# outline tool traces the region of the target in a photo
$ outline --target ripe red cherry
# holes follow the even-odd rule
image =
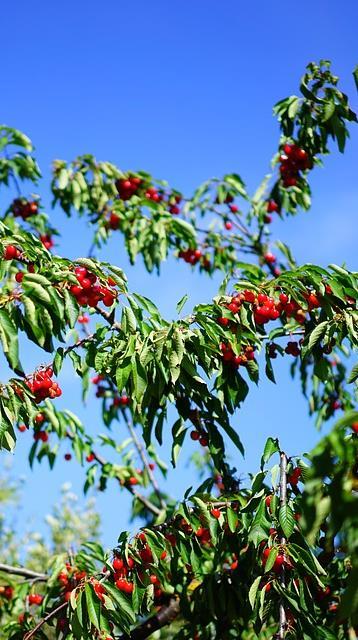
[[[5,260],[11,260],[19,257],[20,255],[20,251],[13,245],[9,245],[5,247],[3,256]]]
[[[268,213],[270,213],[278,211],[279,207],[277,203],[273,200],[272,199],[268,201],[267,206],[266,208]]]
[[[110,229],[115,230],[117,230],[120,224],[120,217],[117,215],[111,212],[109,220],[109,225]]]
[[[208,441],[207,437],[203,436],[202,435],[199,439],[199,443],[204,447],[208,446]]]
[[[354,433],[358,434],[358,422],[354,422],[351,426],[352,429]]]
[[[20,271],[16,273],[15,278],[16,282],[21,283],[23,279],[24,275],[24,272]]]
[[[269,252],[264,255],[264,259],[267,264],[272,264],[276,262],[276,257],[270,252]]]
[[[117,557],[115,557],[112,564],[114,570],[117,571],[121,570],[123,568],[124,564],[123,560],[121,558]]]
[[[231,230],[233,226],[232,223],[233,222],[227,221],[225,223],[225,227],[227,230]]]
[[[43,596],[39,594],[33,593],[28,596],[28,601],[30,605],[36,604],[37,605],[41,604],[43,599]]]
[[[72,459],[72,455],[70,453],[66,453],[64,456],[64,458],[66,461],[70,461]]]
[[[133,486],[139,483],[138,479],[133,476],[131,476],[128,481],[131,486]]]
[[[217,519],[219,519],[221,514],[221,511],[219,509],[213,508],[212,508],[210,512],[213,517]]]
[[[274,496],[270,495],[265,498],[265,503],[268,508],[269,508],[272,500],[272,497]]]
[[[86,461],[88,462],[92,462],[95,458],[94,454],[92,453],[88,454],[86,457]]]
[[[35,415],[34,422],[38,425],[42,424],[45,420],[45,415],[43,413],[39,413]]]
[[[223,317],[219,317],[217,321],[222,327],[226,327],[228,326],[230,322],[229,318]]]
[[[21,432],[25,432],[27,430],[27,426],[23,424],[22,424],[18,426],[18,430]]]
[[[288,301],[288,296],[286,294],[282,293],[279,295],[279,299],[282,304],[286,304]]]
[[[159,582],[158,577],[154,574],[153,574],[149,577],[151,584],[155,585],[153,584],[158,584]]]

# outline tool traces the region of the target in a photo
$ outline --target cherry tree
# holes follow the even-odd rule
[[[122,171],[112,163],[83,154],[71,162],[54,160],[51,187],[53,202],[69,216],[85,216],[94,233],[89,256],[70,260],[55,253],[56,232],[35,191],[41,176],[31,141],[22,133],[4,125],[0,130],[0,181],[3,193],[15,187],[19,195],[9,203],[0,224],[1,265],[0,340],[12,376],[0,384],[1,448],[11,451],[16,445],[16,431],[33,430],[33,443],[29,452],[30,465],[47,459],[52,469],[57,459],[74,457],[83,468],[84,490],[114,482],[132,496],[132,515],[139,524],[135,536],[120,531],[110,553],[92,539],[67,556],[54,553],[47,565],[35,570],[5,562],[1,565],[0,612],[6,615],[5,635],[12,640],[55,637],[80,640],[95,637],[102,640],[155,637],[186,639],[257,638],[351,639],[358,625],[357,472],[358,413],[353,392],[358,369],[351,361],[357,342],[357,275],[340,266],[297,265],[288,246],[272,238],[270,225],[274,217],[288,218],[310,208],[310,175],[332,150],[344,151],[350,124],[358,121],[327,62],[309,64],[300,84],[300,93],[276,103],[274,110],[281,131],[271,170],[252,196],[237,172],[206,181],[190,196],[143,171]],[[244,453],[245,425],[237,432],[231,421],[254,385],[264,376],[275,384],[275,359],[290,358],[292,376],[300,386],[318,427],[329,421],[331,429],[312,451],[299,456],[283,451],[275,434],[267,440],[258,470],[243,485],[225,454],[229,439]],[[131,263],[142,259],[148,272],[163,270],[169,254],[206,276],[222,271],[223,283],[213,300],[205,300],[184,316],[185,297],[177,303],[178,318],[168,321],[150,299],[129,289],[123,269],[94,257],[111,236],[122,235]],[[204,480],[195,489],[189,488],[179,503],[164,493],[157,477],[165,467],[158,455],[158,445],[172,440],[171,464],[175,466],[185,438],[190,438],[200,455]],[[94,386],[108,435],[93,435],[72,411],[55,407],[61,392],[59,377],[64,361],[70,361],[86,395]],[[19,335],[34,343],[47,354],[32,372],[22,370]],[[125,437],[110,428],[118,422],[125,427]],[[89,329],[89,319],[96,321],[94,331]]]

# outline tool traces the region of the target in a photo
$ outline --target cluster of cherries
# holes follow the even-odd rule
[[[277,300],[263,293],[257,294],[249,289],[234,295],[229,303],[225,303],[226,308],[234,314],[238,313],[243,302],[247,302],[251,305],[253,310],[255,323],[258,325],[263,325],[272,320],[276,320],[283,314],[288,318],[293,317],[300,324],[304,324],[306,317],[306,313],[302,308],[295,300],[291,299],[284,293],[280,293]],[[315,293],[308,291],[305,295],[308,306],[308,311],[321,307],[321,302]],[[233,326],[229,318],[223,316],[218,318],[218,323],[224,327],[232,327],[235,331],[235,325]]]
[[[66,602],[70,599],[72,590],[84,579],[87,575],[86,571],[82,571],[67,562],[65,565],[65,570],[61,571],[58,575],[57,579],[63,589],[63,598]]]
[[[101,374],[96,374],[91,380],[92,384],[96,385],[97,387],[96,393],[96,397],[99,398],[103,397],[107,391],[111,391],[110,388],[107,388],[102,384],[105,380],[105,376]],[[130,398],[125,393],[120,396],[114,395],[112,402],[112,407],[115,408],[120,407],[124,408],[130,404]]]
[[[24,220],[38,213],[38,202],[34,200],[35,201],[28,201],[23,198],[18,198],[13,201],[11,206],[11,210],[15,218],[16,217],[20,217]]]
[[[184,260],[187,263],[193,266],[200,262],[202,267],[207,270],[211,268],[211,263],[209,259],[204,255],[200,249],[188,248],[185,250],[180,250],[178,254],[179,258]]]
[[[241,365],[246,365],[250,361],[254,360],[255,356],[255,347],[251,345],[246,345],[243,349],[240,355],[236,355],[232,348],[230,344],[221,342],[220,345],[220,349],[222,353],[222,358],[224,362],[229,363],[235,367],[239,367]]]
[[[284,187],[289,187],[296,186],[298,180],[300,176],[300,172],[312,168],[312,163],[307,152],[296,144],[285,144],[283,147],[283,151],[279,157],[280,166],[279,168]]]
[[[144,573],[150,570],[149,566],[153,561],[153,555],[147,541],[145,533],[141,532],[137,537],[140,547],[138,551],[141,560],[140,567],[136,566],[136,562],[133,558],[129,557],[127,559],[123,558],[119,555],[115,556],[112,563],[114,574],[114,581],[117,588],[121,591],[130,594],[134,591],[134,584],[131,578],[131,574],[135,571],[139,580],[144,584],[148,578],[150,584],[154,585],[154,599],[157,600],[162,596],[162,591],[158,577],[153,573]],[[167,553],[164,549],[160,555],[160,560],[165,560]],[[104,567],[103,571],[107,571],[107,567]]]
[[[199,441],[200,444],[205,447],[208,446],[209,441],[207,432],[205,432],[200,426],[200,431],[199,428],[198,428],[192,431],[191,430],[190,436],[193,441]]]
[[[26,379],[26,383],[35,398],[35,403],[38,404],[47,398],[53,399],[62,395],[62,392],[57,382],[52,381],[53,371],[52,366],[48,366],[39,369],[30,377]]]
[[[116,188],[118,192],[119,198],[125,201],[130,199],[134,195],[137,193],[142,183],[142,179],[136,176],[129,176],[129,177],[117,180],[115,184]]]
[[[116,299],[117,293],[113,288],[116,284],[114,280],[109,277],[107,281],[108,286],[104,286],[99,283],[96,275],[92,273],[86,268],[82,266],[77,266],[74,271],[79,285],[70,285],[70,291],[77,301],[80,306],[85,306],[96,307],[100,301],[107,307],[111,307]]]
[[[157,189],[157,187],[149,186],[140,178],[136,176],[127,176],[129,177],[117,180],[115,184],[120,199],[126,201],[128,200],[140,190],[142,191],[145,198],[153,202],[162,202],[165,198],[165,194]],[[180,213],[179,203],[181,202],[182,198],[180,194],[172,194],[168,196],[168,204],[169,212],[175,215]],[[109,224],[110,228],[118,228],[120,219],[117,215],[112,213],[109,220]],[[113,227],[113,224],[118,226]]]

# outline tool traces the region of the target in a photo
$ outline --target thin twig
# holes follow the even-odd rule
[[[136,490],[132,486],[128,485],[122,485],[133,495],[154,515],[159,516],[162,511],[157,507],[147,498]],[[93,456],[100,466],[103,467],[109,462],[100,455],[93,451],[92,452]],[[74,437],[72,433],[68,431],[66,435],[70,440],[74,440]],[[115,476],[119,483],[121,479],[117,476]]]
[[[144,448],[134,429],[133,425],[129,419],[126,411],[123,409],[123,417],[133,441],[142,460],[143,464],[146,469],[151,483],[160,503],[165,510],[166,506],[165,501],[164,501],[158,484],[151,468],[150,468],[148,460],[146,456]]]
[[[45,617],[41,619],[37,625],[30,631],[26,634],[24,635],[23,640],[30,640],[45,623],[53,617],[60,611],[67,607],[69,603],[65,602],[64,602],[46,615]]]

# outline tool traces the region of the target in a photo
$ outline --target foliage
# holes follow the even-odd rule
[[[291,96],[274,107],[282,131],[271,176],[266,176],[254,195],[249,195],[241,177],[235,173],[205,182],[189,197],[143,171],[125,171],[85,154],[70,162],[55,160],[51,185],[54,201],[69,215],[85,215],[95,234],[89,256],[72,261],[52,253],[54,231],[37,195],[23,196],[21,189],[26,178],[35,186],[40,175],[29,139],[9,127],[1,128],[2,159],[0,185],[7,187],[11,180],[19,195],[6,209],[0,228],[1,262],[0,341],[13,377],[0,385],[0,445],[11,451],[16,443],[15,429],[33,429],[34,441],[29,453],[30,464],[47,459],[52,469],[64,442],[85,470],[84,491],[95,485],[104,490],[111,479],[133,495],[132,518],[141,518],[144,528],[133,537],[121,532],[117,547],[109,553],[92,540],[97,527],[68,559],[56,548],[48,563],[39,556],[41,588],[34,595],[30,576],[2,587],[2,608],[7,615],[4,634],[13,640],[54,635],[61,638],[143,638],[159,628],[162,638],[296,638],[327,640],[351,638],[358,624],[357,615],[357,465],[358,418],[354,390],[358,374],[356,366],[351,370],[352,354],[357,345],[357,275],[340,266],[297,265],[289,248],[277,240],[278,255],[272,253],[269,226],[273,215],[288,216],[310,208],[309,174],[334,145],[343,153],[349,124],[357,120],[326,61],[309,65],[300,85],[301,96]],[[233,427],[232,417],[264,375],[275,384],[275,358],[292,358],[291,374],[298,379],[318,428],[342,411],[343,415],[312,452],[297,459],[282,451],[275,437],[267,440],[260,468],[243,487],[226,460],[225,443],[229,438],[243,454],[242,434]],[[178,303],[178,318],[167,321],[149,298],[129,290],[123,270],[92,255],[113,234],[121,234],[132,263],[140,254],[148,271],[159,270],[169,252],[208,275],[219,269],[226,275],[217,296],[182,316],[185,298]],[[171,437],[174,467],[187,434],[202,447],[202,484],[195,490],[189,488],[180,504],[162,493],[155,471],[166,472],[166,464],[157,456],[156,445]],[[61,393],[57,379],[66,358],[70,360],[87,396],[91,381],[102,404],[102,418],[109,432],[93,436],[71,410],[57,410],[55,400]],[[21,334],[49,354],[47,363],[28,373],[23,371],[19,346]],[[127,427],[128,439],[118,439],[111,428],[116,421]],[[61,544],[68,531],[53,521],[53,530]],[[92,315],[97,323],[93,332],[87,326]],[[108,459],[103,457],[100,445],[111,451]],[[24,613],[17,618],[20,602],[25,603]],[[272,469],[266,468],[273,455],[277,457]]]

